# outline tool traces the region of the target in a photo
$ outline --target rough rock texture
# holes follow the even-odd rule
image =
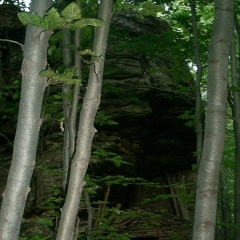
[[[189,171],[195,160],[193,153],[195,149],[195,130],[185,126],[185,120],[177,118],[187,110],[194,110],[194,92],[189,90],[193,85],[192,77],[183,58],[171,52],[172,41],[168,34],[171,30],[167,22],[161,19],[156,19],[152,17],[139,18],[137,13],[122,13],[113,17],[109,40],[109,45],[107,51],[100,113],[109,116],[119,125],[101,125],[96,122],[97,133],[94,138],[93,150],[100,149],[119,154],[123,159],[133,165],[123,165],[117,169],[112,162],[92,158],[92,162],[89,167],[88,174],[105,176],[110,175],[124,175],[128,177],[140,177],[164,185],[170,184],[169,179],[175,184],[179,184],[179,180],[174,176],[184,171]],[[47,149],[43,154],[39,154],[37,162],[38,168],[35,170],[26,210],[26,214],[30,215],[34,213],[41,214],[48,198],[53,195],[53,190],[61,187],[61,174],[57,171],[61,168],[62,154],[62,136],[60,132],[58,136],[46,141]],[[109,201],[113,206],[119,202],[126,208],[131,207],[141,207],[137,204],[147,197],[153,197],[157,194],[169,194],[174,190],[167,188],[152,191],[142,186],[136,187],[132,185],[127,187],[118,186],[112,186]],[[154,203],[142,204],[141,208],[148,208],[160,210],[165,209],[171,214],[176,215],[180,208],[181,202],[175,202],[171,197],[164,200],[160,199]],[[194,181],[195,173],[183,172],[185,184]],[[24,236],[34,236],[34,230],[30,235],[29,224],[25,223],[22,230]],[[2,178],[5,179],[9,161],[6,161],[5,171],[1,169]],[[97,119],[103,121],[102,114],[98,114]],[[103,199],[102,192],[96,200]],[[189,219],[192,219],[192,214],[189,210]]]
[[[131,13],[122,13],[113,18],[113,27],[110,35],[106,61],[103,90],[102,107],[106,113],[112,116],[115,121],[119,123],[117,127],[110,129],[111,137],[116,129],[115,134],[121,137],[120,146],[124,149],[120,150],[121,155],[124,151],[133,154],[137,159],[137,174],[146,177],[156,177],[165,172],[172,172],[189,169],[193,160],[193,156],[195,136],[193,129],[184,126],[185,122],[177,117],[187,110],[192,110],[194,106],[194,101],[193,92],[184,92],[183,88],[187,86],[188,88],[193,86],[192,78],[182,58],[175,63],[171,53],[167,48],[166,42],[167,35],[166,31],[170,29],[166,21],[147,16],[143,21]],[[160,47],[164,44],[164,48]]]

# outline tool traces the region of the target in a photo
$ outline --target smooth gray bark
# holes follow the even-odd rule
[[[95,55],[100,57],[97,61],[93,59],[91,64],[87,89],[83,104],[82,111],[81,109],[76,149],[76,152],[72,162],[68,190],[65,203],[63,207],[58,231],[57,240],[62,240],[71,239],[75,235],[74,230],[75,222],[78,211],[83,188],[85,184],[84,178],[87,170],[91,154],[91,149],[93,137],[97,130],[94,127],[94,121],[98,107],[100,103],[102,82],[104,65],[104,60],[107,44],[111,16],[112,14],[112,0],[102,0],[100,4],[98,17],[104,21],[104,25],[95,29],[95,35],[93,49]]]
[[[64,123],[65,121],[64,128],[64,134],[63,155],[63,182],[62,184],[64,189],[66,188],[68,176],[70,160],[71,159],[70,150],[70,135],[69,124],[71,100],[70,101],[69,97],[71,94],[71,89],[72,85],[67,83],[63,83],[62,86],[62,91],[65,96],[63,98],[63,103]],[[72,65],[72,60],[71,49],[68,47],[71,43],[71,37],[70,30],[68,29],[63,29],[64,36],[63,41],[63,62],[64,66],[69,67]]]
[[[196,190],[196,201],[193,234],[193,240],[213,240],[215,234],[216,218],[217,202],[219,179],[222,158],[224,146],[224,142],[226,122],[228,88],[228,70],[230,49],[232,38],[233,28],[234,0],[215,0],[215,10],[213,28],[211,40],[209,47],[208,66],[207,106],[206,111],[206,120],[202,155],[199,167]]]
[[[30,182],[35,164],[36,152],[37,148],[39,131],[42,121],[40,117],[44,92],[48,80],[44,77],[39,76],[39,72],[45,70],[47,61],[46,62],[47,55],[48,41],[50,36],[50,32],[28,25],[27,27],[24,48],[24,58],[21,71],[22,75],[22,86],[20,103],[17,127],[14,144],[13,155],[6,188],[3,194],[3,200],[0,215],[0,240],[13,240],[18,239],[19,232],[27,196],[30,190]],[[46,12],[52,5],[52,0],[40,0],[42,1],[33,0],[31,6],[31,10],[43,17]]]
[[[198,40],[198,33],[196,16],[195,1],[193,0],[189,0],[190,2],[191,9],[192,15],[193,37],[193,44],[195,60],[197,67],[197,75],[195,83],[195,92],[196,98],[195,111],[196,131],[197,132],[196,137],[196,154],[197,152],[196,158],[196,162],[198,166],[200,162],[202,150],[203,131],[202,127],[201,112],[202,98],[200,88],[203,68],[201,62],[199,51]]]
[[[70,142],[69,123],[70,111],[71,101],[69,97],[71,93],[71,89],[72,85],[67,83],[63,83],[62,85],[63,101],[64,125],[64,134],[63,155],[63,180],[62,185],[64,189],[66,188],[68,176],[70,159],[71,158],[70,151]],[[72,57],[71,48],[69,47],[71,44],[71,33],[69,29],[63,29],[63,33],[64,35],[62,43],[63,43],[63,65],[68,68],[72,66]],[[57,0],[57,4],[61,12],[67,5],[67,1],[61,0]]]
[[[69,124],[70,142],[70,153],[71,157],[73,157],[75,152],[76,142],[76,123],[78,111],[79,100],[80,90],[80,86],[79,84],[75,84],[74,86],[72,104],[69,120]],[[75,32],[74,40],[75,50],[75,67],[77,74],[78,79],[82,80],[82,67],[81,60],[79,54],[79,50],[81,50],[81,29],[76,29]],[[78,0],[77,4],[81,10],[81,4]]]
[[[73,91],[73,98],[71,103],[70,98],[64,97],[63,100],[63,108],[65,121],[64,134],[63,159],[63,182],[62,184],[64,189],[66,190],[67,183],[69,175],[70,163],[75,151],[76,141],[76,123],[78,108],[79,101],[80,85],[76,84],[75,83]],[[72,57],[70,45],[71,45],[71,35],[70,30],[64,28],[63,49],[63,63],[66,67],[70,67],[72,64]],[[75,50],[75,66],[77,73],[77,77],[81,80],[81,61],[78,52],[80,48],[80,40],[81,30],[76,28],[74,40]],[[71,95],[71,90],[72,86],[71,84],[63,83],[62,88],[63,94]],[[67,2],[63,0],[58,0],[57,3],[61,11],[67,6]],[[77,4],[81,10],[81,3],[77,0]]]
[[[233,110],[232,108],[233,114],[233,123],[234,127],[235,143],[235,159],[236,167],[235,172],[234,193],[234,198],[235,202],[234,207],[234,221],[236,225],[240,228],[240,166],[240,113],[240,92],[234,91],[233,92]],[[236,54],[236,49],[234,36],[233,35],[233,39],[231,51],[231,65],[232,87],[235,88],[240,88],[240,80],[238,74],[238,70]],[[235,240],[236,240],[240,239],[240,230],[235,228],[234,232],[234,236]],[[239,36],[238,38],[238,44],[239,42]],[[236,34],[239,35],[239,32]]]

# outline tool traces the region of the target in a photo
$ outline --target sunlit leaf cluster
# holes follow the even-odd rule
[[[38,15],[34,13],[21,12],[17,14],[20,20],[24,25],[29,24],[34,25],[34,26],[43,28],[45,30],[51,30],[67,28],[67,29],[74,30],[80,28],[82,28],[88,26],[100,26],[104,24],[102,20],[98,19],[86,18],[82,18],[81,11],[80,9],[75,2],[73,2],[67,6],[61,13],[61,16],[58,12],[56,8],[51,8],[47,13],[47,15],[42,18]]]

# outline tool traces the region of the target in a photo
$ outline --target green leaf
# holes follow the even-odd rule
[[[236,151],[235,150],[234,148],[229,148],[225,147],[224,150],[224,154],[232,154]]]
[[[78,28],[82,28],[86,26],[100,26],[104,24],[104,22],[103,21],[99,19],[85,18],[80,20],[79,20],[66,26],[66,28],[71,29],[69,30],[74,30]]]
[[[53,70],[49,69],[45,70],[40,72],[40,76],[51,78],[52,77],[56,74],[55,73]]]
[[[35,222],[41,224],[42,225],[49,226],[53,226],[53,223],[51,219],[45,218],[38,218],[34,220]]]
[[[240,92],[240,88],[229,87],[228,90],[234,92]]]
[[[111,126],[112,125],[118,125],[118,123],[114,121],[110,120],[106,122],[109,123],[107,124]]]
[[[193,127],[194,125],[193,121],[189,121],[184,124],[189,127]]]
[[[62,18],[61,18],[59,14],[55,8],[51,8],[47,13],[47,15],[44,19],[44,22],[47,24],[48,28],[52,29],[61,28],[65,25],[65,20]]]
[[[71,22],[75,20],[81,19],[81,11],[77,4],[74,2],[73,2],[67,6],[61,13],[61,14],[66,21],[70,23]]]
[[[55,202],[59,203],[63,203],[64,202],[64,198],[57,198],[59,199],[55,199]]]
[[[93,56],[94,54],[94,52],[89,49],[85,49],[87,50],[80,51],[79,54],[82,55],[89,55]]]
[[[84,18],[83,21],[84,23],[85,21],[87,25],[93,26],[98,27],[96,26],[101,26],[105,24],[104,21],[103,21],[99,19],[88,18]]]
[[[19,84],[20,81],[19,80],[15,80],[13,83],[13,85],[17,84],[15,85]]]
[[[115,165],[115,166],[120,167],[121,166],[121,162],[119,161],[113,161]]]
[[[99,228],[105,228],[106,226],[106,224],[104,223],[99,223]]]
[[[48,238],[46,237],[41,237],[35,236],[28,239],[29,240],[46,240]]]
[[[115,213],[119,215],[120,215],[121,211],[121,210],[116,208],[115,210],[114,208]]]
[[[35,169],[42,169],[43,167],[43,165],[40,165],[36,164],[35,167]]]
[[[41,27],[46,30],[48,29],[46,27],[44,23],[43,25],[43,19],[38,15],[34,13],[32,13],[21,12],[17,14],[19,15],[18,16],[19,20],[24,24],[22,25],[31,24],[37,27]]]
[[[180,119],[184,119],[188,120],[189,119],[193,119],[194,118],[194,114],[192,114],[192,111],[185,110],[187,111],[183,112],[185,113],[177,117]]]
[[[54,191],[54,195],[58,195],[62,192],[58,189],[55,189]]]
[[[87,189],[86,191],[91,195],[96,194],[96,191],[93,189]]]
[[[13,97],[14,100],[19,99],[20,99],[20,92],[18,92],[14,94]]]

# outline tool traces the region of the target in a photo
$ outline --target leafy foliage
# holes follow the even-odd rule
[[[81,85],[81,81],[80,79],[76,77],[77,73],[75,69],[76,68],[66,68],[63,73],[59,73],[59,71],[56,71],[56,72],[50,69],[45,70],[40,73],[41,76],[48,77],[49,82],[52,84],[64,83],[73,84]]]
[[[177,118],[187,120],[185,124],[186,126],[191,127],[195,127],[195,117],[193,113],[191,112],[193,111],[186,110],[184,114],[181,115]]]
[[[61,29],[65,28],[73,30],[87,26],[100,26],[104,24],[102,20],[96,19],[86,18],[82,18],[81,14],[81,10],[75,2],[73,2],[67,6],[61,13],[61,16],[58,12],[56,8],[52,8],[48,11],[46,17],[42,18],[36,14],[23,12],[18,13],[18,16],[20,20],[24,25],[29,24],[31,24],[37,27],[41,27],[45,30],[50,30]]]
[[[53,191],[53,195],[47,199],[45,206],[42,207],[43,210],[47,212],[51,212],[54,216],[59,217],[61,215],[59,210],[60,210],[64,202],[65,201],[63,192],[62,191],[58,189],[54,189]],[[54,225],[50,225],[48,226],[52,226]]]
[[[43,237],[35,236],[28,239],[29,240],[46,240],[49,238],[47,237]],[[20,236],[19,240],[26,240],[26,238],[21,238]]]
[[[110,126],[113,125],[117,125],[118,123],[112,120],[112,117],[110,116],[105,115],[102,111],[98,111],[95,119],[95,124],[99,124],[101,126],[106,125]]]
[[[116,165],[114,166],[120,167],[122,163],[123,164],[128,165],[132,165],[132,164],[123,160],[121,156],[117,155],[116,153],[110,152],[105,152],[107,151],[100,149],[98,149],[92,153],[92,158],[94,159],[98,159],[96,160],[100,159],[104,161],[109,161],[114,163]]]
[[[44,172],[48,174],[58,175],[62,175],[62,170],[60,169],[51,169],[47,168],[42,165],[38,165],[38,163],[35,167],[36,169],[40,169]]]

